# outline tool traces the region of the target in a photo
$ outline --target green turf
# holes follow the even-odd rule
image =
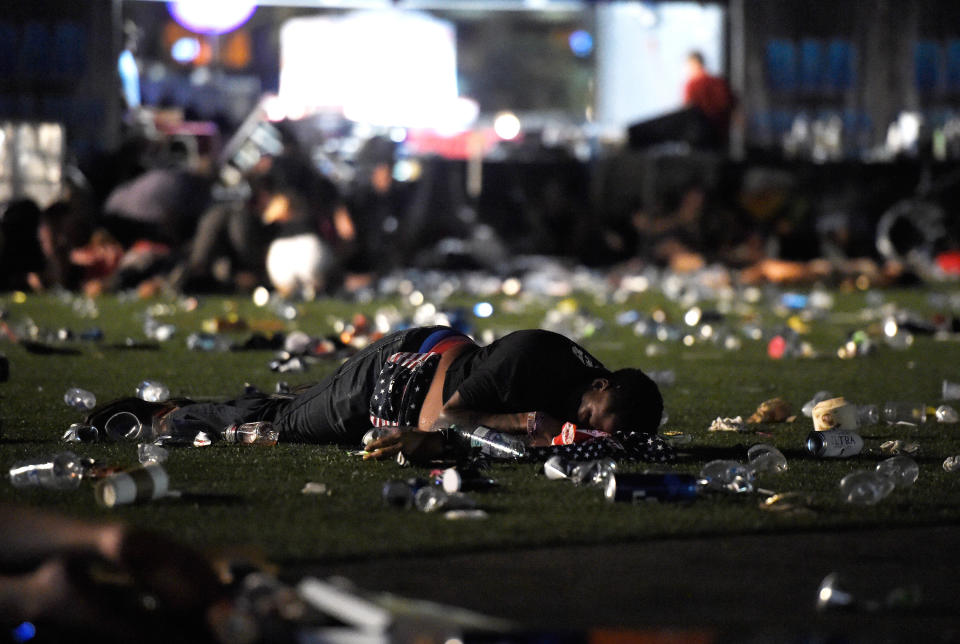
[[[708,460],[761,441],[773,443],[785,453],[791,466],[785,474],[760,478],[758,486],[775,491],[801,491],[812,496],[811,513],[775,514],[760,510],[757,495],[713,494],[685,504],[607,504],[598,490],[545,479],[535,464],[500,464],[491,471],[500,485],[492,491],[473,495],[490,517],[461,521],[383,506],[379,492],[384,480],[426,473],[387,462],[361,462],[342,447],[281,445],[274,448],[248,448],[219,444],[206,448],[174,448],[167,464],[172,486],[190,497],[108,510],[96,505],[90,482],[71,492],[14,489],[7,481],[0,482],[0,499],[57,510],[72,516],[114,518],[169,533],[201,548],[254,545],[273,561],[288,563],[491,548],[636,540],[675,535],[778,531],[881,525],[955,523],[960,517],[960,474],[946,474],[940,466],[946,456],[960,453],[960,426],[929,423],[919,429],[881,426],[862,429],[868,446],[896,437],[919,442],[921,474],[916,484],[869,508],[847,506],[838,498],[837,483],[850,470],[873,467],[882,457],[874,453],[847,460],[816,460],[801,449],[812,422],[801,416],[792,424],[766,424],[748,433],[707,433],[707,428],[716,416],[749,415],[763,399],[784,396],[796,409],[817,390],[826,389],[860,403],[910,399],[938,405],[942,379],[960,380],[960,342],[922,336],[905,352],[881,345],[874,354],[851,360],[838,360],[835,352],[851,329],[877,330],[876,321],[857,318],[866,301],[863,293],[837,294],[837,305],[828,316],[810,321],[809,340],[821,357],[775,361],[766,356],[765,342],[746,340],[741,351],[727,351],[710,343],[667,343],[663,354],[647,357],[648,340],[613,322],[616,313],[632,308],[648,314],[659,307],[678,322],[684,307],[647,292],[615,304],[584,293],[574,297],[579,306],[607,322],[582,343],[610,367],[632,366],[676,372],[676,384],[664,390],[670,430],[691,434],[690,453],[669,468],[694,473]],[[0,302],[13,329],[30,317],[42,330],[102,328],[104,342],[71,342],[83,352],[77,356],[30,354],[22,346],[0,339],[0,350],[9,358],[11,375],[0,387],[3,432],[0,441],[0,466],[67,448],[117,466],[136,464],[135,444],[63,445],[59,436],[81,415],[65,406],[61,396],[70,385],[91,389],[101,401],[132,394],[139,380],[160,379],[176,394],[197,397],[230,396],[249,383],[271,391],[280,379],[292,385],[321,378],[335,363],[316,364],[303,374],[276,374],[267,368],[273,352],[200,353],[187,351],[184,339],[207,319],[235,312],[249,322],[279,320],[269,308],[258,308],[247,298],[203,298],[195,311],[184,310],[175,299],[141,300],[114,296],[97,300],[98,317],[81,317],[68,297],[30,295],[24,302],[7,293]],[[298,305],[299,315],[283,327],[315,334],[330,333],[335,320],[400,302],[395,299],[361,304],[327,299]],[[497,299],[494,317],[475,321],[478,334],[487,329],[499,332],[539,325],[557,299],[523,298]],[[158,351],[123,351],[105,347],[128,337],[143,340],[142,321],[147,308],[161,304],[159,320],[176,324],[177,334]],[[726,324],[735,330],[746,320],[772,328],[786,321],[762,304],[727,315]],[[887,302],[911,307],[929,317],[928,290],[881,293]],[[330,495],[303,495],[300,490],[308,480],[326,483]],[[446,301],[446,308],[471,302],[470,297]]]

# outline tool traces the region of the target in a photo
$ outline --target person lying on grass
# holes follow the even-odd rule
[[[168,413],[163,422],[168,427],[204,427],[215,434],[232,425],[261,420],[272,421],[282,442],[331,443],[357,445],[371,427],[393,426],[401,429],[369,443],[364,458],[388,458],[402,452],[406,456],[427,458],[439,451],[441,435],[436,430],[455,426],[473,428],[481,425],[499,431],[524,435],[530,446],[548,446],[566,422],[602,432],[628,431],[643,437],[656,437],[664,405],[658,386],[639,369],[628,368],[610,371],[578,344],[557,333],[538,329],[515,331],[483,348],[450,327],[416,327],[391,333],[360,350],[325,379],[286,398],[253,391],[227,402],[186,404]],[[661,440],[657,448],[660,453],[666,448]]]

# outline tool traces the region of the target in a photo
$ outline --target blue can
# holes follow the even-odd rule
[[[639,503],[649,501],[681,501],[696,498],[699,494],[701,487],[696,476],[679,473],[618,473],[608,477],[605,489],[605,496],[608,501]]]

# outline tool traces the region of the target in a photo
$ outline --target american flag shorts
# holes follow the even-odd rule
[[[392,426],[417,426],[419,418],[419,414],[440,360],[442,354],[434,352],[422,353],[401,352],[393,354],[389,357],[378,375],[376,386],[369,405],[370,420],[373,427]]]

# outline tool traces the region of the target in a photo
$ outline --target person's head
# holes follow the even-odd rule
[[[692,75],[703,73],[705,69],[705,60],[703,54],[699,51],[693,50],[687,56],[687,64],[689,73]]]
[[[578,424],[584,427],[609,432],[620,430],[628,431],[632,430],[655,433],[659,426],[663,410],[663,401],[662,396],[655,382],[638,369],[626,368],[614,372],[607,376],[594,379],[582,395],[578,412]]]

